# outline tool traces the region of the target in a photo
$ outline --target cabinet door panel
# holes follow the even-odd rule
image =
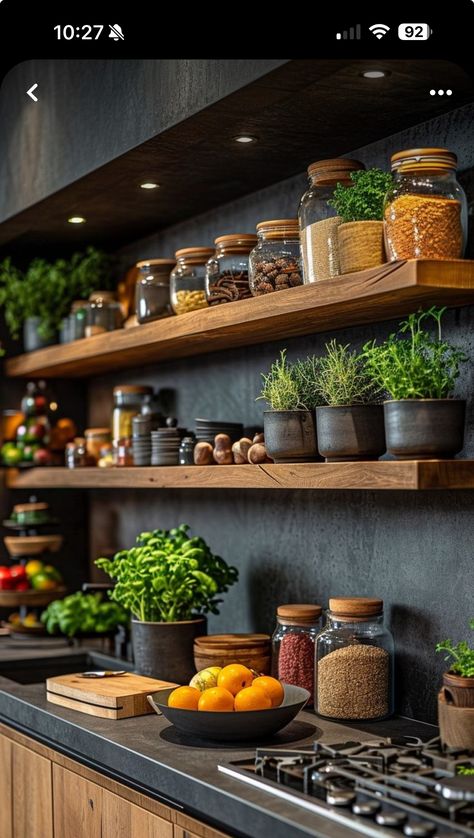
[[[12,743],[13,813],[13,838],[53,838],[52,795],[52,766],[51,761],[16,743]]]
[[[173,838],[173,827],[171,823],[141,808],[110,792],[103,790],[103,799],[102,838]]]
[[[0,737],[0,835],[3,838],[13,838],[12,815],[13,806],[12,795],[12,742],[1,734]]]
[[[54,832],[55,838],[101,838],[102,800],[102,790],[99,786],[60,766],[53,765],[54,807]]]

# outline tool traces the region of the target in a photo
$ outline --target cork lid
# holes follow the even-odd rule
[[[258,240],[256,234],[242,234],[236,233],[219,236],[215,240],[216,249],[226,252],[240,252],[249,253],[256,245]]]
[[[46,511],[49,509],[49,504],[42,502],[36,502],[32,503],[28,503],[18,504],[13,507],[13,512],[18,514],[19,513],[29,512]]]
[[[199,264],[204,264],[210,257],[214,255],[214,248],[204,247],[188,247],[180,249],[175,252],[175,256],[176,260],[182,259],[187,262],[193,262]]]
[[[278,219],[259,222],[256,226],[257,233],[264,239],[283,239],[287,238],[292,239],[299,239],[299,230],[298,219],[292,218],[288,219]]]
[[[309,165],[307,172],[312,181],[320,185],[334,185],[339,182],[346,184],[351,183],[350,173],[354,171],[365,170],[365,165],[361,162],[357,160],[348,158],[333,158],[331,159],[317,161]]]
[[[153,393],[153,388],[149,386],[133,385],[118,385],[113,388],[113,394],[115,395],[123,393],[136,394],[141,394],[145,395]]]
[[[89,437],[98,437],[109,436],[111,435],[111,431],[109,427],[98,427],[96,428],[91,428],[85,429],[84,433],[86,438]]]
[[[172,258],[158,258],[154,259],[149,259],[137,262],[135,266],[137,268],[141,268],[156,265],[166,267],[172,267],[176,264],[176,260]]]
[[[383,613],[383,600],[378,598],[360,597],[335,597],[329,599],[329,609],[331,613],[341,617],[353,617],[357,618],[375,616]]]
[[[322,607],[317,604],[284,604],[277,607],[277,617],[283,621],[290,620],[295,623],[311,623],[317,621],[321,615],[322,611]]]
[[[456,169],[457,165],[457,155],[445,148],[416,148],[401,151],[392,155],[391,160],[391,165],[392,171],[403,172],[415,172],[422,171],[426,173],[432,172],[433,173]]]

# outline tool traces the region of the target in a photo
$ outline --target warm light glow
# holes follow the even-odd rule
[[[154,182],[145,182],[140,184],[140,188],[148,190],[153,190],[159,188],[159,184]]]
[[[69,218],[68,217],[68,222],[72,224],[81,224],[86,222],[86,218],[79,216],[73,216]]]
[[[243,144],[247,144],[251,143],[256,142],[256,137],[249,135],[239,135],[234,137],[234,141]]]
[[[55,411],[58,409],[58,405],[55,401],[51,401],[53,402],[50,402],[49,407],[50,411]]]
[[[387,73],[381,70],[373,70],[371,71],[366,71],[362,73],[363,77],[369,79],[377,79],[385,77]]]

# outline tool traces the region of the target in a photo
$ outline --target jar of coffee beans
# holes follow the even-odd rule
[[[249,286],[249,276],[248,269],[250,252],[257,243],[257,236],[253,234],[229,234],[215,238],[216,252],[209,260],[206,267],[206,296],[210,306],[236,301],[247,298],[252,296]]]
[[[171,303],[175,314],[180,315],[198,309],[204,308],[208,306],[205,289],[206,263],[214,253],[213,248],[201,247],[190,247],[176,251],[175,256],[177,263],[170,276],[170,287]]]
[[[249,283],[251,292],[254,296],[258,296],[303,285],[303,277],[301,261],[298,219],[285,219],[260,222],[257,226],[258,243],[255,248],[251,251],[249,259]]]
[[[277,607],[277,625],[272,638],[272,674],[285,683],[301,687],[307,689],[310,694],[309,705],[313,705],[315,641],[317,635],[321,627],[320,623],[322,611],[321,605],[305,604],[288,604]]]
[[[338,597],[330,599],[326,626],[316,639],[315,690],[315,709],[318,714],[329,719],[348,721],[378,720],[388,717],[393,713],[393,679],[394,647],[392,635],[384,626],[383,600],[374,598]]]

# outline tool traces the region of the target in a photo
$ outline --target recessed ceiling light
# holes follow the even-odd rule
[[[235,142],[237,142],[243,144],[247,144],[255,142],[257,138],[255,136],[247,135],[238,135],[233,138]]]
[[[369,70],[371,71],[366,71],[362,73],[362,77],[369,79],[377,79],[382,78],[387,76],[389,74],[385,71],[379,70]]]
[[[157,188],[159,188],[159,184],[155,182],[145,182],[140,184],[140,188],[147,190],[153,190]]]
[[[68,222],[72,224],[81,224],[86,222],[86,218],[79,216],[73,216],[69,218],[68,217]]]

